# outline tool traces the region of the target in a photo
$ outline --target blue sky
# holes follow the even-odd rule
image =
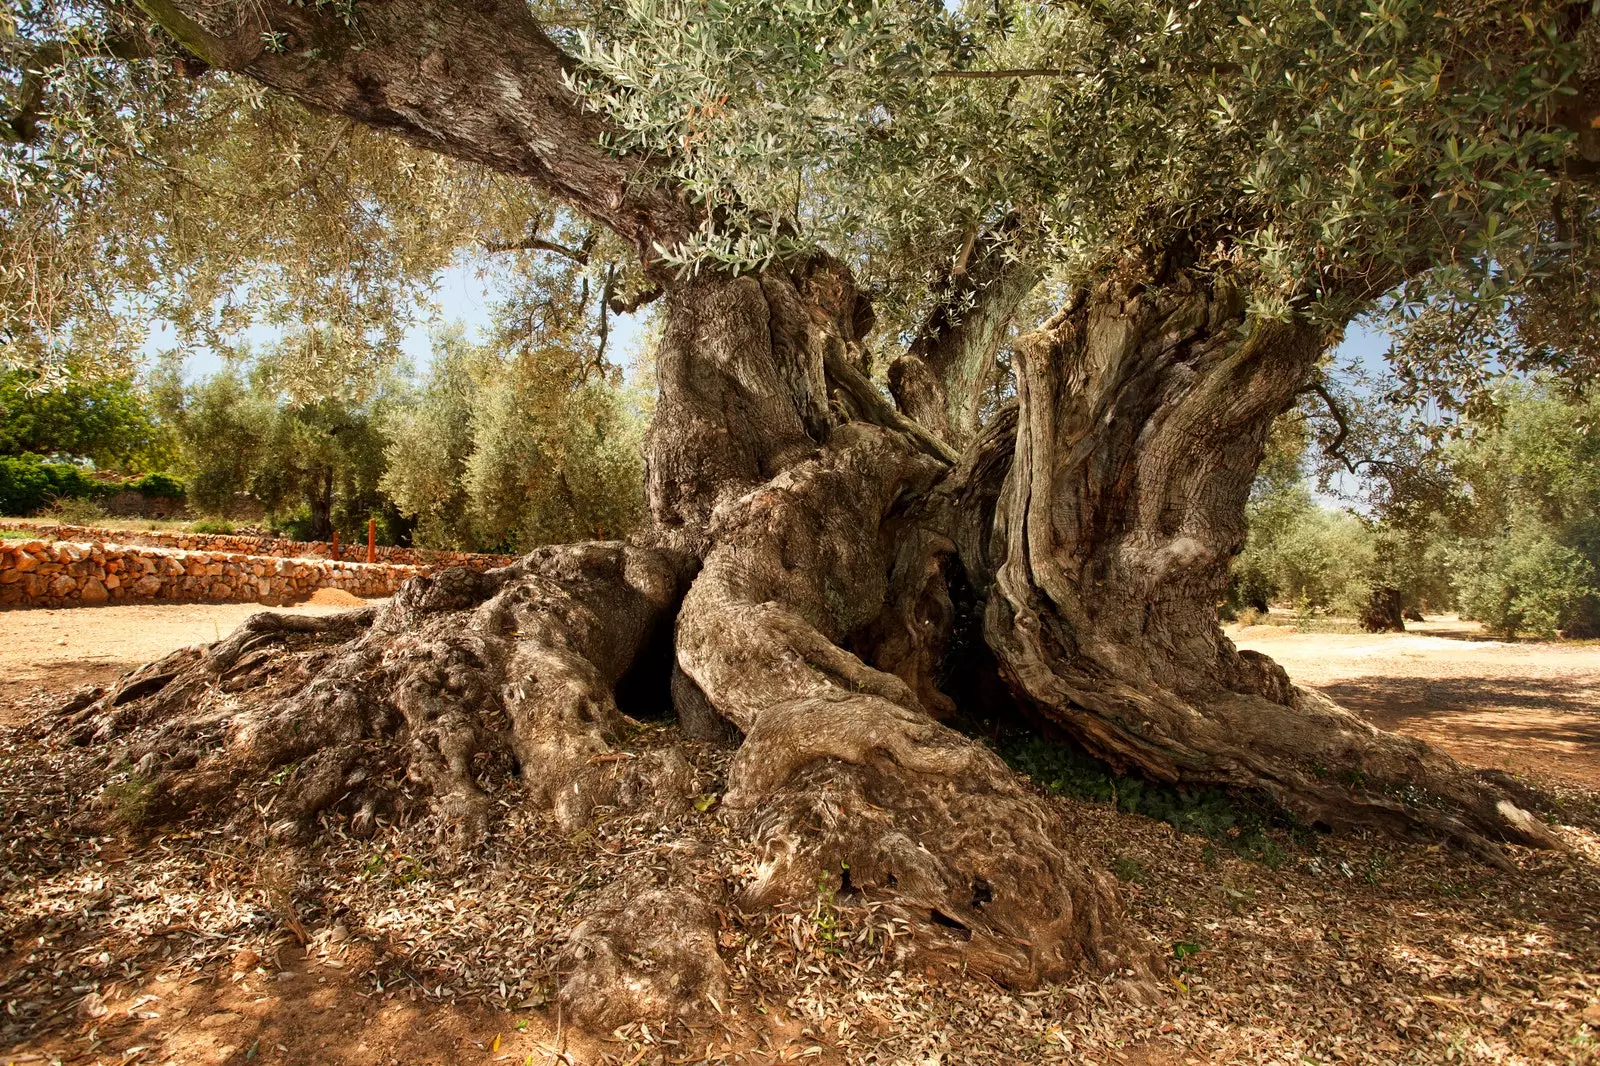
[[[435,295],[436,317],[422,319],[408,331],[401,350],[418,371],[427,366],[431,357],[429,334],[435,324],[459,320],[467,325],[469,333],[485,329],[489,323],[489,306],[492,296],[483,280],[469,267],[456,267],[441,273]],[[619,358],[631,351],[639,336],[640,324],[637,314],[612,317],[609,350]],[[186,377],[193,381],[221,370],[221,358],[207,349],[190,354],[185,366]],[[172,347],[176,339],[168,325],[158,322],[150,329],[145,346],[146,357],[153,359],[163,349]],[[265,345],[275,339],[275,331],[264,327],[255,327],[245,334],[252,343]]]
[[[406,335],[402,348],[412,365],[419,370],[427,366],[431,355],[429,332],[435,322],[463,321],[471,332],[488,327],[491,296],[483,280],[469,267],[457,267],[441,273],[436,294],[437,318],[418,322]],[[1344,365],[1353,357],[1371,372],[1381,372],[1388,341],[1386,335],[1353,325],[1337,352],[1336,365]],[[631,351],[640,336],[639,315],[633,314],[612,318],[610,351],[620,358]],[[220,370],[222,360],[209,350],[191,354],[186,364],[186,375],[191,381]],[[145,350],[152,359],[161,349],[172,346],[174,339],[170,329],[159,323],[151,329]],[[274,339],[272,330],[259,327],[246,334],[253,342],[265,344]]]

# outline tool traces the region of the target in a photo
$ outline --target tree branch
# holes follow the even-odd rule
[[[616,273],[615,263],[607,265],[605,279],[600,299],[600,311],[596,365],[603,370],[605,353],[609,334],[609,313]]]
[[[580,265],[587,265],[590,251],[587,246],[575,248],[534,236],[529,236],[516,241],[508,242],[484,241],[483,246],[486,251],[492,253],[504,253],[520,251],[539,251],[548,252],[562,256]]]
[[[251,27],[234,38],[223,38],[212,34],[171,0],[134,0],[134,4],[184,48],[211,66],[227,70],[244,68],[264,48],[258,27]]]
[[[626,298],[613,296],[608,304],[613,314],[628,314],[650,303],[664,295],[664,290],[659,286],[652,286],[630,297]]]
[[[1330,416],[1335,422],[1337,430],[1334,440],[1324,446],[1325,453],[1339,459],[1353,475],[1358,469],[1342,451],[1342,446],[1348,435],[1348,422],[1342,407],[1327,389],[1323,381],[1319,379],[1301,391],[1314,393],[1321,398]]]
[[[982,399],[999,349],[1017,307],[1034,286],[1034,273],[1006,256],[1010,235],[1018,223],[1009,217],[992,231],[969,230],[946,276],[934,287],[935,305],[924,320],[908,350],[890,368],[890,388],[902,410],[913,419],[946,435],[950,444],[960,448],[977,431]]]
[[[969,80],[1027,78],[1042,77],[1065,77],[1075,75],[1074,71],[1052,68],[1010,68],[990,70],[950,70],[933,72],[931,76],[936,79],[964,79]]]
[[[917,443],[919,449],[949,465],[953,465],[960,458],[952,448],[917,422],[905,417],[883,398],[876,387],[840,353],[830,346],[824,353],[824,369],[831,387],[855,408],[852,413],[861,420],[906,433]]]
[[[97,40],[83,41],[53,40],[42,42],[21,65],[22,73],[12,115],[0,121],[0,143],[29,144],[36,138],[43,111],[46,74],[50,69],[62,66],[74,58],[112,58],[128,60],[155,58],[160,54],[148,39],[134,34],[108,34]],[[185,65],[179,68],[186,76],[195,76],[204,70]]]
[[[1348,420],[1342,406],[1326,387],[1324,381],[1320,379],[1300,390],[1300,394],[1314,393],[1321,398],[1338,429],[1333,441],[1323,446],[1324,453],[1340,461],[1351,475],[1358,475],[1362,467],[1368,466],[1398,469],[1399,465],[1390,461],[1371,458],[1352,460],[1341,450],[1348,435]]]
[[[576,63],[549,39],[522,0],[484,0],[471,4],[441,4],[427,0],[398,0],[360,5],[354,25],[341,14],[342,5],[265,0],[252,7],[257,19],[225,40],[209,32],[197,19],[204,0],[138,0],[139,6],[189,50],[214,65],[238,71],[311,107],[402,137],[423,148],[524,178],[621,236],[665,285],[673,276],[658,264],[661,251],[679,245],[699,224],[698,210],[666,180],[640,180],[648,161],[605,147],[618,133],[598,111],[585,106],[568,82]],[[272,48],[263,44],[263,31],[270,31]]]

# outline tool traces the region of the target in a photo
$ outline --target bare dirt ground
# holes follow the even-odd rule
[[[1237,645],[1270,654],[1297,681],[1311,685],[1383,728],[1410,734],[1442,746],[1464,762],[1481,767],[1502,769],[1537,780],[1561,780],[1600,789],[1600,643],[1507,642],[1488,639],[1476,623],[1443,618],[1408,625],[1407,634],[1360,634],[1298,633],[1287,627],[1257,626],[1229,630]]]
[[[508,809],[490,854],[447,859],[416,828],[392,827],[365,841],[338,837],[298,852],[227,835],[203,822],[136,829],[106,814],[99,785],[107,773],[92,750],[55,747],[30,728],[0,728],[0,1063],[208,1066],[488,1066],[662,1066],[705,1062],[942,1066],[1029,1063],[1159,1066],[1326,1063],[1600,1065],[1600,819],[1595,818],[1600,647],[1474,642],[1470,627],[1437,625],[1432,632],[1380,637],[1310,634],[1253,626],[1235,639],[1279,657],[1293,677],[1317,685],[1386,726],[1433,738],[1475,764],[1521,770],[1585,802],[1562,813],[1567,854],[1512,849],[1504,871],[1438,846],[1355,836],[1311,839],[1273,829],[1264,851],[1185,834],[1106,804],[1055,798],[1087,861],[1118,874],[1133,917],[1169,962],[1164,994],[1142,1001],[1095,980],[1021,993],[900,965],[869,932],[872,911],[828,898],[810,913],[723,914],[731,997],[690,1024],[631,1023],[609,1033],[575,1030],[550,999],[555,977],[540,962],[597,887],[627,868],[657,863],[678,838],[602,824],[574,839]],[[0,716],[27,717],[56,697],[7,695],[88,680],[182,644],[213,639],[253,611],[247,604],[0,613],[0,678],[55,663],[55,672],[0,690]]]
[[[84,685],[105,684],[128,670],[187,645],[215,641],[226,635],[250,616],[268,608],[250,603],[175,603],[0,611],[0,727],[22,724],[22,701],[40,692],[63,692]],[[307,603],[273,610],[294,614],[326,615],[364,602],[337,589],[318,590]]]

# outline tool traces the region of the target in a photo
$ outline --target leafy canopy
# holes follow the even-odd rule
[[[542,234],[550,243],[595,241],[523,182],[413,148],[397,138],[306,109],[241,77],[215,73],[188,78],[177,47],[139,16],[117,6],[30,0],[8,8],[10,23],[0,22],[0,189],[0,354],[0,364],[30,368],[47,380],[85,372],[126,373],[140,361],[148,323],[160,319],[175,325],[181,346],[235,351],[252,323],[277,332],[284,380],[301,401],[348,391],[377,377],[398,358],[398,340],[426,308],[441,270],[465,261],[493,274],[514,297],[532,249],[491,252]],[[30,77],[42,97],[31,137],[16,137],[17,116],[29,98]],[[599,253],[582,265],[599,279],[606,264]]]
[[[875,292],[887,334],[908,331],[946,273],[963,266],[979,234],[1003,235],[1009,256],[1076,286],[1133,255],[1229,275],[1246,287],[1257,315],[1312,314],[1334,333],[1384,296],[1397,324],[1468,313],[1476,324],[1516,321],[1519,358],[1583,373],[1594,298],[1586,285],[1595,213],[1588,171],[1594,28],[1588,5],[1552,0],[1136,0],[944,5],[896,0],[619,0],[562,8],[549,30],[577,59],[571,83],[613,123],[612,145],[654,162],[655,176],[700,203],[705,224],[684,246],[655,251],[680,269],[751,269],[818,246],[845,258]],[[0,43],[15,136],[0,160],[11,196],[0,204],[0,355],[14,363],[48,368],[64,350],[94,351],[103,363],[136,350],[130,320],[158,314],[213,342],[254,314],[291,330],[308,391],[392,359],[392,342],[443,265],[546,230],[557,217],[527,186],[301,110],[233,77],[195,72],[171,39],[122,6],[26,0]],[[582,264],[599,289],[626,257],[601,242]],[[362,4],[339,9],[359,30]],[[1424,344],[1418,361],[1444,354]]]
[[[1589,190],[1561,176],[1577,135],[1551,120],[1581,82],[1586,53],[1568,4],[1445,0],[1241,0],[1164,4],[1117,0],[1088,3],[939,5],[801,0],[625,0],[581,40],[581,87],[623,127],[618,146],[657,152],[674,178],[715,208],[695,243],[667,254],[688,265],[710,261],[738,268],[760,265],[792,246],[858,247],[869,261],[931,240],[952,257],[966,245],[962,234],[1014,220],[1015,255],[1045,259],[1069,280],[1090,277],[1133,249],[1164,250],[1205,267],[1234,269],[1250,281],[1258,314],[1311,310],[1337,326],[1404,279],[1427,278],[1406,301],[1486,300],[1553,271],[1552,204],[1564,196],[1570,218],[1588,218]]]
[[[55,389],[39,389],[36,375],[23,371],[0,372],[0,455],[31,453],[87,460],[104,469],[150,469],[162,465],[170,452],[170,440],[154,418],[138,383],[126,378],[70,383]]]

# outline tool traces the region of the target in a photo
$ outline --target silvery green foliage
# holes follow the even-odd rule
[[[186,76],[182,50],[142,18],[117,4],[85,5],[66,0],[26,0],[0,12],[0,362],[49,374],[115,372],[139,361],[151,320],[171,322],[180,344],[228,350],[252,324],[271,327],[287,340],[281,355],[295,387],[314,397],[339,393],[392,367],[403,332],[430,297],[435,278],[463,252],[483,256],[485,241],[522,237],[544,206],[527,184],[412,148],[396,138],[310,111],[244,77],[219,73]]]
[[[658,253],[684,270],[757,269],[788,253],[823,248],[852,265],[895,340],[933,299],[929,282],[962,260],[977,234],[1005,233],[1008,250],[1062,290],[1134,257],[1230,271],[1261,315],[1312,314],[1334,332],[1383,295],[1389,322],[1417,339],[1398,354],[1424,392],[1446,390],[1508,362],[1593,370],[1594,306],[1587,283],[1595,197],[1569,170],[1575,138],[1558,111],[1596,83],[1591,11],[1559,0],[1232,0],[937,4],[890,0],[601,0],[544,11],[551,36],[579,58],[571,83],[616,124],[615,147],[646,151],[654,168],[712,209],[690,242]],[[302,378],[319,390],[380,371],[439,268],[537,229],[545,208],[523,183],[429,155],[375,132],[309,113],[238,76],[183,77],[183,51],[131,7],[56,0],[18,0],[0,23],[0,361],[43,369],[113,367],[138,352],[144,319],[169,318],[194,342],[218,343],[259,319],[298,337]],[[1446,368],[1437,345],[1452,335],[1467,345]],[[361,6],[342,15],[359,30]]]
[[[1240,0],[1167,5],[1137,2],[932,5],[876,0],[626,0],[581,39],[578,87],[624,129],[617,147],[652,149],[675,178],[716,209],[690,246],[662,251],[690,270],[710,264],[755,270],[796,245],[858,250],[865,260],[910,248],[959,249],[964,231],[1019,217],[1016,254],[1048,261],[1069,278],[1086,279],[1134,250],[1164,249],[1204,266],[1228,264],[1250,280],[1255,312],[1276,317],[1305,309],[1339,327],[1373,298],[1410,278],[1402,305],[1498,300],[1548,267],[1549,237],[1539,229],[1564,185],[1558,171],[1574,137],[1549,121],[1581,72],[1582,44],[1571,37],[1568,5],[1446,0]]]

